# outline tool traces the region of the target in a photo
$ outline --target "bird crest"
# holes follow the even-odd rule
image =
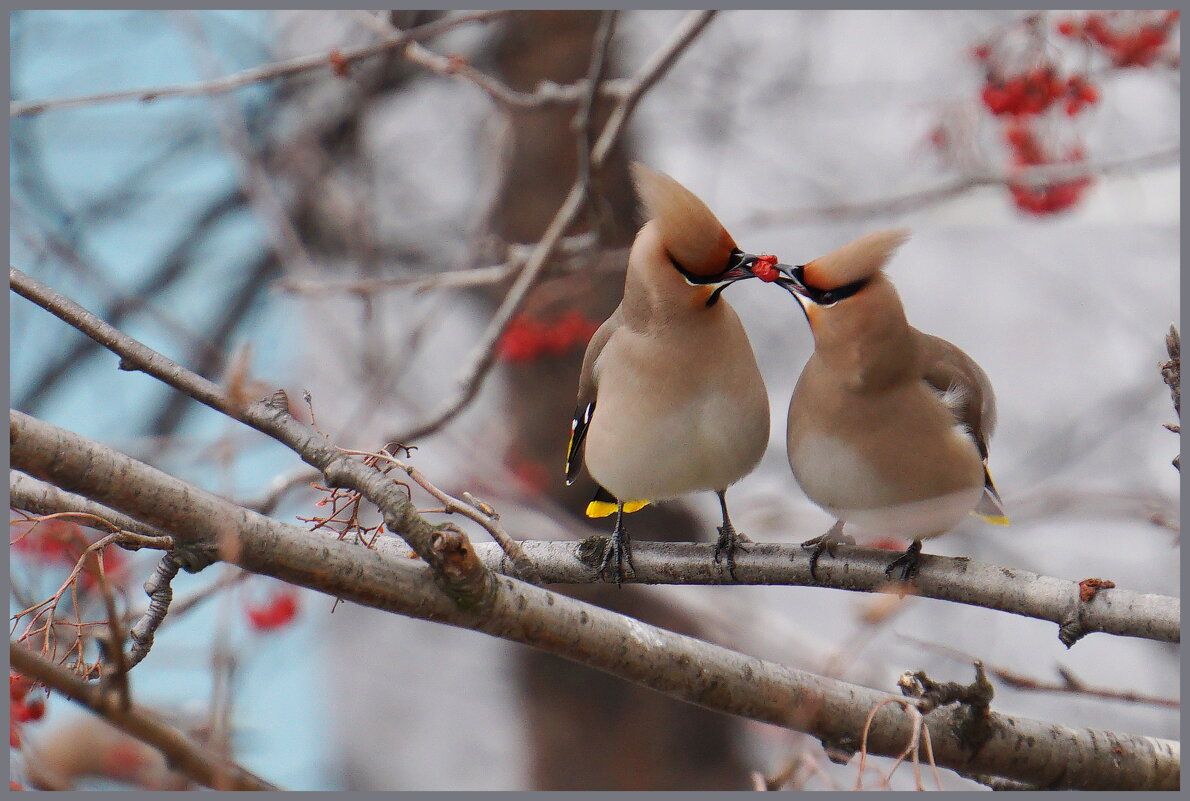
[[[843,286],[870,278],[880,271],[898,247],[906,241],[910,234],[909,229],[887,229],[865,235],[805,265],[804,272],[805,282],[816,289],[825,290]]]
[[[712,212],[700,199],[670,176],[650,169],[639,163],[633,163],[631,169],[636,190],[648,218],[655,222],[662,242],[671,259],[684,270],[695,275],[710,276],[723,272],[736,246],[735,242]]]

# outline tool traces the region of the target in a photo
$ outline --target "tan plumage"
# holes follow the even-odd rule
[[[623,301],[591,339],[583,363],[568,463],[568,479],[576,476],[580,456],[593,477],[610,496],[594,503],[588,514],[597,515],[628,502],[659,501],[706,489],[720,493],[724,518],[719,538],[731,568],[735,536],[722,498],[727,488],[752,470],[760,460],[768,440],[769,416],[767,396],[752,348],[735,311],[714,292],[735,277],[714,283],[715,276],[726,275],[739,254],[730,236],[702,201],[668,176],[634,164],[633,173],[638,192],[650,219],[639,231],[630,252]],[[613,545],[621,538],[626,551],[628,541],[618,516]],[[681,270],[712,282],[692,286]],[[630,562],[630,552],[616,557]]]
[[[804,266],[798,298],[807,311],[816,347],[798,382],[789,406],[787,444],[791,470],[808,497],[859,533],[912,537],[916,541],[946,532],[973,511],[999,522],[1003,513],[986,467],[987,443],[995,424],[994,396],[987,375],[966,353],[943,339],[923,333],[909,325],[895,289],[881,268],[908,234],[902,230],[872,233]],[[842,298],[822,293],[849,286]]]

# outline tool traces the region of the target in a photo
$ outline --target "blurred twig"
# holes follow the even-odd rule
[[[218,756],[146,710],[136,706],[122,707],[111,703],[99,686],[82,681],[69,671],[35,654],[26,648],[10,641],[10,661],[15,670],[82,704],[123,730],[160,750],[175,769],[181,771],[199,783],[214,788],[217,780],[225,778],[230,789],[249,790],[276,790],[280,789],[237,764]]]
[[[1176,326],[1172,324],[1166,338],[1166,344],[1169,360],[1160,365],[1162,378],[1169,387],[1174,408],[1179,420],[1178,424],[1167,424],[1166,428],[1175,433],[1180,434],[1180,335]],[[1173,464],[1180,472],[1180,455],[1173,460]]]
[[[1180,158],[1180,145],[1148,153],[1094,162],[1034,166],[1009,174],[994,172],[977,172],[931,188],[878,199],[796,209],[755,211],[740,221],[739,226],[760,226],[797,223],[821,220],[846,220],[904,213],[931,206],[983,186],[1005,186],[1011,184],[1046,184],[1077,179],[1087,175],[1103,175],[1175,164]]]
[[[497,346],[504,332],[553,256],[563,236],[587,204],[586,182],[581,174],[573,186],[481,337],[461,373],[453,396],[444,401],[429,418],[390,438],[401,443],[411,443],[434,432],[455,418],[475,398],[484,379],[494,363]],[[691,12],[668,42],[658,50],[632,81],[632,89],[617,102],[591,153],[590,166],[592,171],[599,169],[622,132],[629,116],[645,92],[657,82],[713,17],[714,12]]]
[[[463,24],[486,21],[507,12],[500,10],[488,10],[455,15],[404,31],[395,31],[383,41],[366,46],[315,54],[254,67],[211,80],[183,84],[143,88],[55,99],[10,102],[10,117],[38,114],[48,111],[132,100],[147,102],[167,97],[210,95],[224,93],[246,86],[321,68],[338,69],[355,61],[431,37]]]
[[[987,671],[1011,687],[1022,690],[1074,694],[1088,697],[1158,706],[1176,709],[1180,708],[1180,700],[1137,693],[1132,691],[1088,686],[1080,680],[1067,668],[1056,664],[1055,669],[1060,678],[1061,682],[1050,682],[1015,672],[1003,667],[994,666],[980,660]],[[907,641],[965,662],[976,661],[974,656],[949,646],[920,639],[907,635],[900,635]]]

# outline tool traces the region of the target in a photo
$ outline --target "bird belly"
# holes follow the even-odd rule
[[[961,427],[951,426],[935,437],[906,438],[892,426],[869,432],[863,450],[855,443],[822,432],[806,431],[791,444],[789,457],[794,476],[810,500],[848,524],[848,531],[862,535],[925,538],[941,534],[957,525],[977,505],[983,491],[981,462],[973,442]],[[881,458],[893,453],[897,458]]]
[[[737,375],[708,374],[701,386],[690,379],[706,366],[693,363],[673,365],[676,371],[686,371],[679,382],[674,375],[655,371],[647,376],[609,371],[601,376],[601,391],[586,440],[585,461],[591,475],[617,499],[663,500],[696,491],[723,490],[749,473],[759,462],[768,443],[769,419],[767,397],[758,369],[736,371]],[[618,383],[620,388],[617,392],[603,392]],[[681,391],[668,389],[681,386]]]

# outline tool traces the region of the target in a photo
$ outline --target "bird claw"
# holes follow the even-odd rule
[[[843,534],[843,527],[841,523],[836,523],[832,528],[822,535],[805,541],[800,546],[804,548],[813,548],[809,563],[809,570],[811,578],[816,581],[818,580],[816,570],[818,562],[824,551],[830,558],[835,558],[835,546],[841,544],[855,545],[855,539],[849,535]]]
[[[722,562],[726,563],[730,577],[734,581],[736,580],[734,554],[737,548],[746,552],[748,549],[745,544],[754,542],[747,535],[735,531],[733,526],[729,524],[717,528],[719,537],[713,551],[713,560],[716,565]]]
[[[635,576],[635,570],[632,562],[630,541],[618,533],[614,533],[607,541],[597,575],[606,581],[608,568],[615,562],[615,583],[619,588],[627,575]]]
[[[920,540],[914,540],[905,552],[901,554],[886,567],[885,573],[890,579],[894,578],[894,573],[899,573],[899,578],[894,579],[903,582],[910,582],[917,574],[920,564],[920,555],[922,544]]]

